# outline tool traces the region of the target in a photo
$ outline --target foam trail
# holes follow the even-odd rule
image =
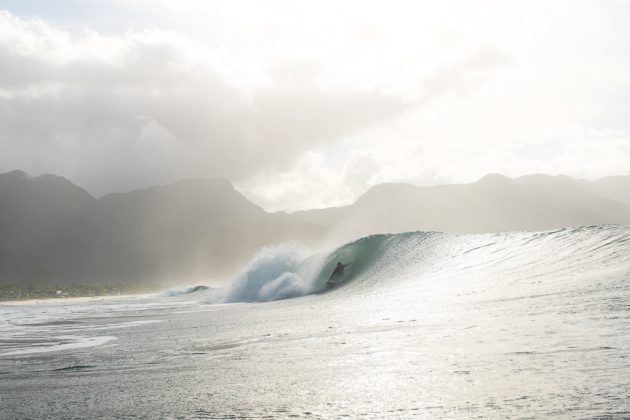
[[[0,353],[0,356],[6,356],[26,354],[73,350],[98,346],[118,338],[114,336],[106,336],[88,337],[73,335],[69,335],[65,336],[54,337],[52,342],[44,343],[36,347],[31,345],[24,345],[17,349],[11,351]]]

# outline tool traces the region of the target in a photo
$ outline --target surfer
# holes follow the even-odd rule
[[[335,281],[339,278],[344,275],[344,268],[352,263],[343,264],[339,261],[336,266],[327,283],[330,284],[335,283]]]

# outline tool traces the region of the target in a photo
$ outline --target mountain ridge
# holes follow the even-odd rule
[[[569,177],[534,174],[512,179],[499,174],[490,174],[473,183],[435,186],[419,186],[403,183],[379,184],[369,189],[350,205],[323,209],[305,210],[292,213],[267,212],[242,194],[225,178],[197,178],[121,193],[111,193],[97,199],[65,178],[49,174],[32,177],[21,170],[0,174],[0,284],[20,283],[49,284],[63,282],[86,283],[123,282],[157,284],[225,279],[234,274],[261,247],[293,240],[311,247],[330,246],[368,234],[424,230],[470,233],[478,233],[517,230],[544,230],[570,226],[601,224],[630,224],[630,206],[624,192],[630,191],[630,175],[593,181],[577,180]]]

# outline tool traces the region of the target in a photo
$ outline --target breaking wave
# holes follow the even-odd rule
[[[473,281],[476,287],[511,287],[504,293],[517,294],[521,283],[546,282],[548,287],[566,287],[566,280],[577,277],[592,277],[599,280],[614,273],[624,276],[630,273],[630,227],[603,225],[561,229],[543,232],[526,232],[483,234],[453,234],[433,232],[412,232],[397,234],[381,234],[365,237],[343,245],[329,252],[307,255],[297,244],[287,244],[262,249],[227,288],[214,290],[206,303],[261,302],[298,297],[328,290],[326,283],[337,262],[352,263],[346,270],[344,276],[330,292],[338,295],[368,293],[378,289],[407,287],[426,288],[427,293],[435,293],[447,283]]]

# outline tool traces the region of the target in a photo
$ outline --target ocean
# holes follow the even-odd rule
[[[0,419],[51,418],[449,418],[630,418],[630,227],[604,225],[550,231],[469,235],[423,232],[368,236],[328,251],[310,255],[297,244],[285,244],[261,250],[229,285],[220,289],[195,286],[148,295],[0,304]],[[351,263],[332,289],[325,285],[337,262]]]

